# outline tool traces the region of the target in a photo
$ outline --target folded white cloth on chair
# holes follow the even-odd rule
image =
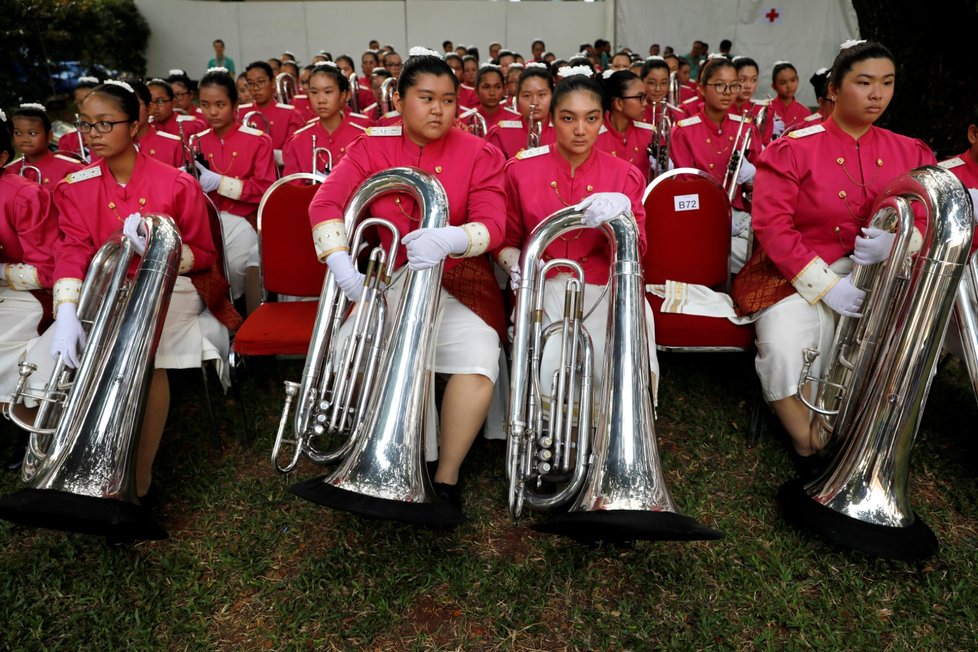
[[[664,300],[661,309],[662,313],[683,314],[719,318],[724,318],[738,325],[753,323],[757,318],[758,313],[742,317],[737,315],[733,307],[733,300],[728,294],[715,291],[706,286],[670,280],[666,280],[665,284],[654,284],[646,286],[647,291]]]

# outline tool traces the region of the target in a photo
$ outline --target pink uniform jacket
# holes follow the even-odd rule
[[[307,122],[317,117],[313,109],[312,109],[310,101],[307,95],[303,94],[298,94],[293,96],[291,104],[297,112],[298,111],[303,122]]]
[[[506,236],[502,245],[522,250],[533,228],[554,212],[578,203],[590,194],[602,192],[620,192],[629,197],[640,234],[640,247],[643,253],[646,245],[645,228],[645,212],[642,200],[646,181],[634,166],[595,147],[587,160],[571,176],[569,163],[556,151],[555,144],[523,151],[505,165],[507,208]],[[605,236],[596,229],[582,229],[563,236],[546,250],[545,258],[569,258],[582,264],[587,283],[601,285],[607,283],[609,277],[610,253]]]
[[[209,126],[207,122],[195,113],[194,115],[182,115],[175,112],[165,121],[159,121],[153,120],[150,125],[157,130],[179,137],[182,128],[184,139],[189,139],[190,136],[205,130]]]
[[[811,304],[819,300],[839,279],[827,266],[853,251],[855,238],[871,217],[873,203],[889,181],[913,168],[935,163],[934,155],[922,142],[874,126],[857,141],[840,129],[830,117],[826,122],[787,134],[770,145],[759,158],[755,185],[752,224],[757,241],[777,268]],[[915,225],[922,234],[926,226],[919,216]]]
[[[323,148],[329,150],[333,169],[345,155],[347,147],[359,136],[365,132],[365,128],[344,118],[334,133],[329,133],[318,120],[298,130],[287,142],[283,150],[284,166],[284,175],[300,172],[312,172],[313,135],[316,139],[316,149]],[[317,153],[316,170],[320,172],[331,160],[322,153]]]
[[[54,279],[83,279],[93,256],[112,234],[120,230],[125,219],[132,213],[157,213],[172,217],[180,233],[184,245],[193,255],[192,271],[207,269],[215,262],[216,256],[203,194],[197,182],[186,173],[154,160],[140,152],[137,156],[132,176],[124,188],[115,181],[104,160],[71,175],[57,185],[54,192],[54,200],[60,214],[61,237],[55,246]]]
[[[797,123],[812,113],[812,111],[795,99],[790,106],[786,106],[781,99],[776,97],[771,100],[770,107],[768,111],[763,137],[763,142],[766,146],[774,137],[773,132],[775,116],[779,117],[783,122],[786,128]]]
[[[476,104],[473,108],[481,115],[486,122],[487,131],[503,120],[513,120],[517,121],[521,120],[520,114],[500,104],[495,113],[490,116],[482,105]]]
[[[434,175],[444,187],[449,200],[450,224],[458,226],[468,223],[480,223],[486,228],[489,238],[488,249],[494,249],[502,243],[506,221],[502,171],[504,160],[499,151],[480,138],[453,128],[441,139],[420,147],[403,134],[401,126],[373,127],[348,147],[343,163],[325,180],[309,207],[310,222],[313,228],[324,222],[341,219],[347,203],[362,182],[377,172],[399,166],[417,167]],[[414,200],[403,194],[393,194],[372,202],[368,214],[388,219],[396,224],[402,236],[419,227],[420,214]],[[397,266],[403,265],[406,259],[405,247],[398,250]],[[446,271],[459,263],[460,259],[448,257],[445,261]],[[390,239],[388,232],[383,230],[380,237],[386,246]]]
[[[263,114],[268,121],[271,140],[274,150],[281,150],[286,140],[297,130],[302,127],[305,123],[300,112],[290,105],[278,103],[273,100],[264,106],[253,103],[242,104],[238,106],[237,120],[242,123],[245,116],[252,111],[256,110]],[[264,131],[264,123],[258,118],[253,124],[258,128]]]
[[[221,139],[210,129],[196,136],[195,141],[212,172],[240,181],[240,192],[232,192],[233,197],[221,193],[220,189],[209,194],[220,211],[244,217],[256,210],[263,194],[276,179],[271,140],[259,130],[233,124]]]
[[[5,167],[12,173],[20,174],[24,166],[33,166],[41,170],[41,185],[50,190],[62,179],[68,174],[83,168],[83,164],[67,156],[46,152],[41,159],[32,163],[28,162],[22,157]],[[29,171],[26,178],[31,181],[36,181],[34,174]]]
[[[502,120],[489,130],[487,135],[486,140],[500,149],[507,159],[514,157],[521,151],[527,148],[529,127],[527,121],[519,119]],[[549,145],[556,141],[555,131],[550,121],[545,119],[541,131],[540,146]]]
[[[36,182],[30,181],[8,169],[0,174],[0,262],[4,264],[22,264],[32,265],[36,268],[41,286],[47,288],[53,287],[54,247],[59,235],[57,214],[53,207],[51,193]]]
[[[182,142],[179,137],[165,132],[160,132],[150,127],[147,132],[138,142],[139,150],[150,157],[173,167],[181,167],[185,161],[185,157]]]
[[[624,134],[616,131],[611,123],[610,118],[606,116],[605,123],[601,128],[597,143],[597,147],[613,156],[627,161],[638,169],[643,180],[648,178],[650,168],[648,151],[653,135],[653,126],[647,122],[631,121]]]

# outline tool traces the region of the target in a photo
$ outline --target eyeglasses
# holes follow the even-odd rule
[[[190,95],[190,93],[188,92],[180,92],[174,91],[174,96],[177,100],[184,97]]]
[[[162,106],[173,101],[174,100],[168,99],[158,98],[150,101],[150,104],[153,104],[157,106]]]
[[[385,66],[387,69],[392,70],[396,69],[399,70],[403,68],[403,63],[392,63]]]
[[[84,121],[78,121],[74,123],[74,127],[82,134],[88,134],[94,129],[97,133],[104,134],[109,133],[113,129],[115,125],[122,124],[128,124],[130,120],[110,121],[103,121],[105,120],[93,123]]]
[[[670,82],[668,80],[664,80],[660,82],[651,81],[649,82],[645,82],[646,86],[653,88],[659,89],[664,88],[668,88]]]
[[[742,88],[742,84],[738,83],[727,84],[723,82],[710,83],[705,85],[712,88],[719,94],[726,94],[728,91],[732,93],[739,93]]]
[[[647,97],[647,93],[640,93],[642,94],[626,96],[621,96],[621,100],[632,99],[637,99],[644,103]]]
[[[257,82],[249,81],[247,82],[247,86],[252,89],[262,88],[271,82],[267,78]]]

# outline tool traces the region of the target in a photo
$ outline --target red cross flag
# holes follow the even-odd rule
[[[774,24],[782,22],[782,13],[778,8],[772,7],[761,13],[760,22],[767,24]]]

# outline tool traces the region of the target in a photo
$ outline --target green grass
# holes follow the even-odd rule
[[[942,542],[939,556],[921,565],[882,561],[832,547],[786,527],[778,514],[774,494],[792,473],[781,443],[767,438],[752,449],[746,446],[747,412],[753,398],[752,362],[741,356],[662,356],[663,375],[657,429],[668,486],[681,511],[727,533],[723,541],[588,547],[530,530],[533,514],[516,526],[506,516],[502,442],[479,441],[466,465],[468,523],[450,534],[362,519],[324,509],[290,495],[267,458],[281,405],[280,377],[297,378],[298,362],[258,365],[241,383],[253,434],[246,437],[232,401],[213,396],[225,446],[219,455],[211,446],[198,375],[188,371],[173,375],[173,408],[155,471],[162,502],[156,514],[172,538],[113,550],[97,539],[0,524],[0,646],[17,650],[70,649],[476,649],[868,649],[972,650],[978,647],[978,628],[972,615],[978,603],[976,404],[960,364],[953,362],[936,378],[912,466],[912,502]],[[17,475],[7,472],[0,479],[0,493],[17,489]],[[309,477],[321,471],[305,462],[293,479]]]

